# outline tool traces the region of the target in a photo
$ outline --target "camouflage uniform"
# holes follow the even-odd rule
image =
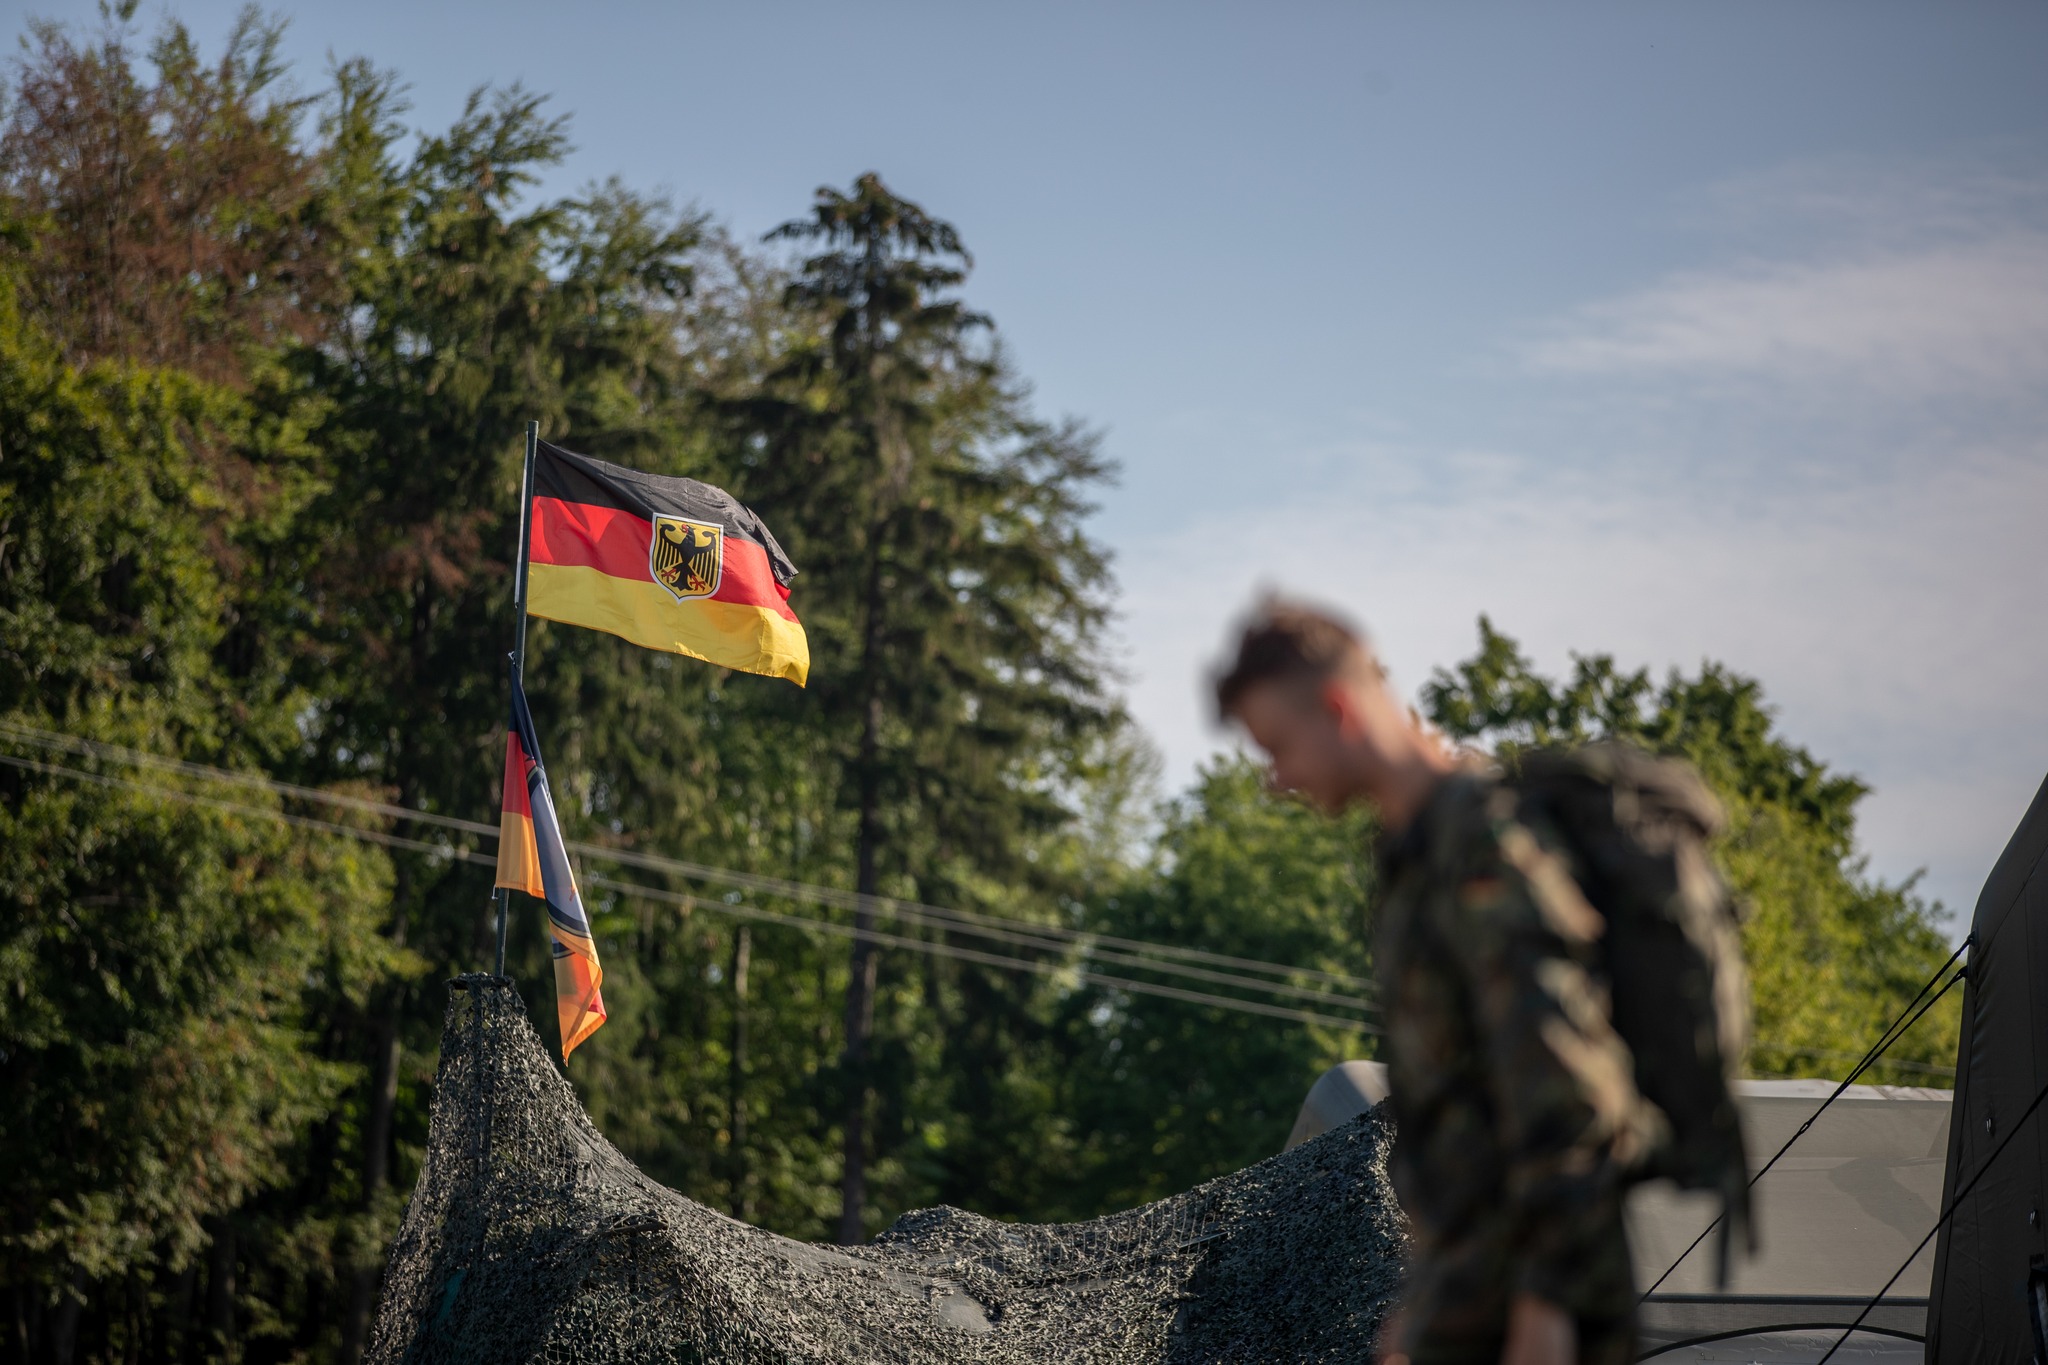
[[[1634,1359],[1634,1289],[1621,1212],[1624,1177],[1661,1134],[1662,1116],[1634,1087],[1629,1052],[1610,1024],[1606,993],[1593,974],[1593,947],[1605,923],[1584,898],[1546,832],[1521,822],[1515,791],[1472,771],[1445,778],[1408,830],[1380,846],[1384,896],[1377,934],[1377,968],[1386,1018],[1391,1101],[1398,1129],[1391,1170],[1413,1237],[1400,1345],[1417,1365],[1498,1361],[1510,1299],[1525,1290],[1566,1310],[1577,1320],[1582,1361],[1624,1362]]]

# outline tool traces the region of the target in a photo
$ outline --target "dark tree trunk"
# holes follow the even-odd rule
[[[392,1130],[402,1049],[399,1026],[407,1001],[404,985],[396,983],[372,999],[370,1086],[362,1152],[362,1214],[371,1218],[388,1177]],[[382,1271],[382,1264],[357,1266],[349,1276],[339,1350],[341,1365],[356,1365],[365,1346]],[[409,861],[398,859],[393,886],[391,940],[399,946],[405,945],[412,870]],[[400,801],[409,807],[418,803],[416,768],[408,745],[402,743],[397,754],[401,774]]]
[[[172,1282],[163,1313],[160,1317],[155,1340],[154,1359],[161,1365],[172,1365],[184,1355],[190,1339],[191,1314],[197,1279],[197,1266],[188,1263]]]
[[[25,1287],[17,1284],[12,1293],[13,1318],[8,1359],[26,1364],[31,1358],[31,1353],[37,1337],[33,1298]]]
[[[844,1125],[844,1173],[842,1183],[842,1211],[837,1240],[845,1246],[863,1242],[863,1212],[865,1200],[866,1124],[871,1088],[867,1068],[878,967],[873,942],[858,936],[853,943],[845,1015],[845,1071],[849,1087]],[[855,929],[864,933],[873,929],[876,922],[873,900],[878,891],[877,856],[880,839],[878,754],[881,704],[879,698],[870,700],[863,729],[857,850],[856,887],[860,900],[855,913]]]
[[[388,1177],[389,1152],[402,1042],[398,1035],[398,1015],[403,1006],[402,991],[393,989],[373,1025],[372,1074],[369,1111],[365,1127],[363,1162],[363,1215],[370,1216]],[[357,1266],[349,1282],[349,1296],[340,1345],[340,1358],[344,1365],[358,1361],[366,1341],[381,1273],[380,1265]]]
[[[882,835],[880,814],[881,786],[880,751],[883,704],[880,694],[879,659],[883,609],[881,529],[879,518],[868,545],[869,560],[865,593],[861,674],[866,697],[857,763],[856,930],[862,936],[874,929],[876,919],[873,901],[879,890],[878,857]],[[846,1042],[843,1068],[847,1087],[843,1150],[842,1211],[836,1240],[844,1246],[864,1242],[867,1117],[871,1090],[868,1062],[878,964],[872,940],[857,936],[852,945],[844,1024]]]
[[[751,1221],[750,1175],[747,1148],[748,1135],[745,1084],[749,1038],[748,998],[751,949],[751,930],[742,924],[735,932],[730,977],[734,994],[729,1072],[730,1213],[740,1221]]]
[[[70,1284],[48,1319],[48,1356],[53,1365],[71,1365],[74,1356],[83,1301],[81,1277],[74,1273]]]
[[[235,1326],[234,1313],[236,1290],[236,1238],[233,1225],[228,1219],[215,1219],[211,1228],[212,1242],[208,1255],[208,1284],[205,1317],[207,1356],[227,1359],[232,1357]]]
[[[123,1336],[121,1354],[123,1365],[141,1365],[143,1347],[149,1323],[149,1317],[145,1282],[132,1271],[124,1277],[122,1288],[122,1322]]]
[[[374,1026],[372,1102],[365,1133],[364,1182],[366,1197],[373,1199],[387,1181],[391,1135],[402,1043],[398,1035],[398,1011],[403,1008],[402,991],[395,990]]]

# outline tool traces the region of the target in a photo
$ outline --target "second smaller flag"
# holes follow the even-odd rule
[[[520,681],[513,677],[511,719],[507,740],[496,886],[523,891],[544,901],[547,909],[556,979],[558,1015],[564,1059],[607,1020],[600,990],[603,973],[588,920],[568,858],[548,786],[538,741]]]

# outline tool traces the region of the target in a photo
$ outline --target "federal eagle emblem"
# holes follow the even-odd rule
[[[709,597],[717,591],[722,579],[724,529],[720,524],[701,522],[675,516],[659,515],[654,518],[650,552],[651,576],[681,601]]]

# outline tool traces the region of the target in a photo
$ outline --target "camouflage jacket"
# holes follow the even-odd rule
[[[1628,1050],[1612,1027],[1593,952],[1605,920],[1586,901],[1558,855],[1556,836],[1522,823],[1514,790],[1475,772],[1445,778],[1406,832],[1381,843],[1382,898],[1376,952],[1397,1135],[1391,1165],[1413,1240],[1404,1314],[1405,1345],[1416,1362],[1496,1358],[1509,1300],[1524,1290],[1565,1308],[1581,1321],[1583,1359],[1626,1358],[1634,1295],[1620,1200],[1630,1167],[1657,1138],[1662,1116],[1636,1092]],[[1596,1349],[1600,1324],[1619,1336],[1611,1350]]]

